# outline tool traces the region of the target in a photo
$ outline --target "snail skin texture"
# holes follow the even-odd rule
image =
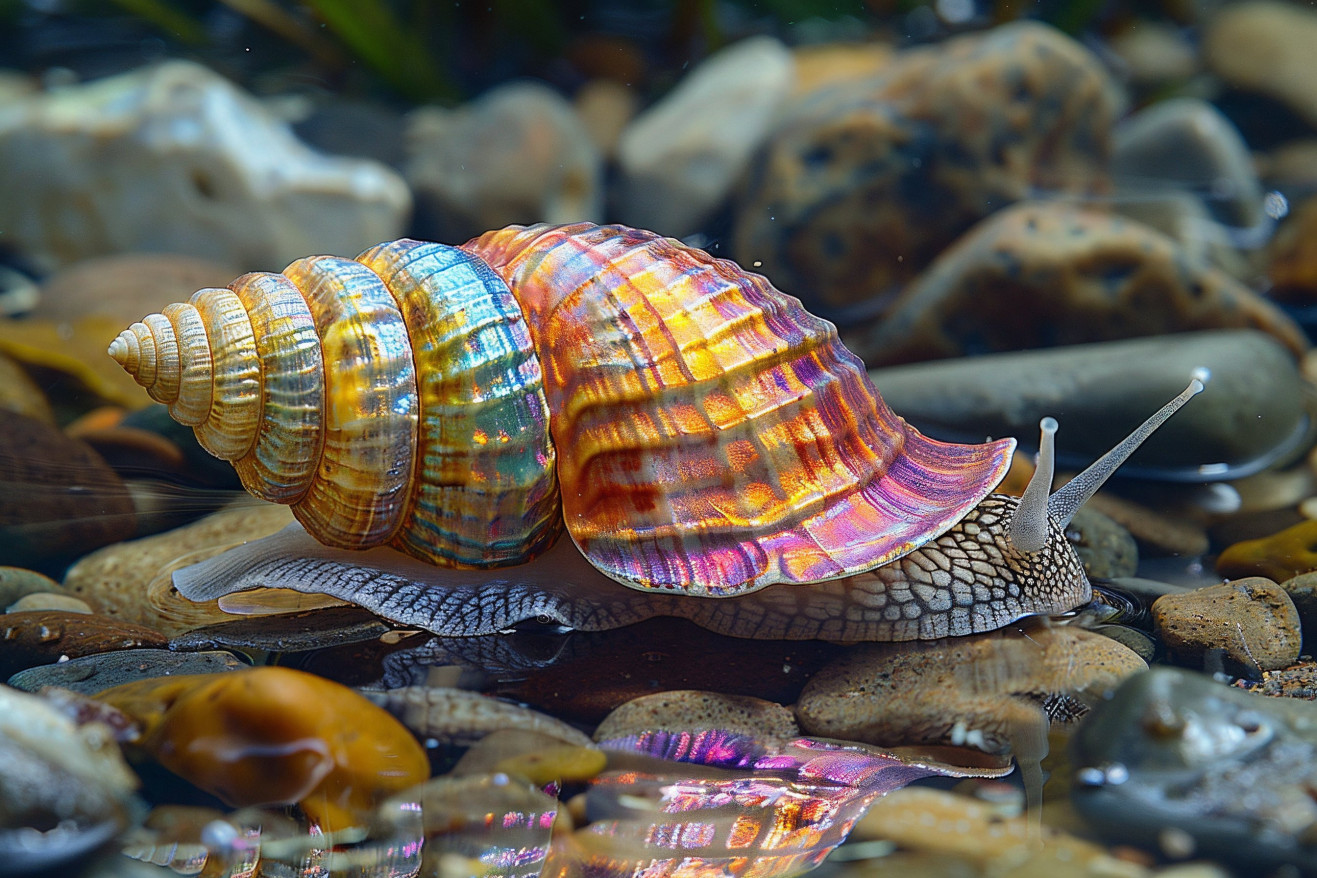
[[[508,227],[455,247],[403,239],[373,247],[354,260],[323,256],[297,260],[281,274],[249,274],[136,323],[114,340],[109,353],[213,453],[233,462],[250,493],[291,506],[303,528],[329,549],[367,550],[350,554],[316,548],[292,531],[175,575],[179,590],[194,600],[264,584],[335,594],[401,623],[468,635],[539,616],[580,628],[610,627],[662,612],[741,636],[907,640],[990,631],[1026,615],[1065,612],[1090,599],[1090,586],[1062,531],[1077,508],[1154,428],[1203,386],[1197,381],[1095,467],[1049,498],[1050,463],[1023,500],[990,493],[1005,474],[1015,441],[955,445],[926,438],[890,411],[831,324],[812,315],[762,277],[674,240],[627,227],[581,225]]]

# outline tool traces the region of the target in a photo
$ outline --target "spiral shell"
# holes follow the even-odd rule
[[[298,260],[281,275],[248,274],[224,290],[204,290],[121,333],[110,353],[214,453],[233,461],[250,492],[292,506],[305,528],[326,544],[350,548],[388,544],[431,563],[482,566],[517,563],[549,544],[561,519],[584,556],[605,574],[627,585],[723,597],[780,582],[816,582],[868,570],[909,552],[947,530],[1001,481],[1014,444],[957,445],[928,440],[890,411],[829,323],[813,316],[762,277],[673,240],[625,227],[581,225],[504,228],[457,248],[405,240],[379,245],[352,261],[325,256]]]

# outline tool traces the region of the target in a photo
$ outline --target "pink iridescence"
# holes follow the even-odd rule
[[[891,412],[868,379],[863,364],[840,344],[834,325],[807,313],[797,299],[777,291],[765,278],[670,239],[624,226],[513,227],[484,235],[463,246],[488,261],[506,280],[522,308],[543,370],[567,529],[592,565],[628,585],[719,596],[751,591],[776,582],[816,582],[869,570],[909,552],[951,527],[999,483],[1009,463],[1013,439],[975,446],[942,443],[924,437]]]

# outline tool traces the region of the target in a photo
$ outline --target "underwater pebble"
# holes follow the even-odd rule
[[[590,780],[604,770],[607,760],[605,753],[591,744],[586,746],[564,744],[554,737],[526,729],[505,728],[492,731],[471,746],[452,769],[452,776],[486,775],[502,773],[526,779],[541,787],[552,782],[578,783]]]
[[[1152,662],[1157,652],[1157,643],[1152,637],[1140,630],[1126,625],[1116,624],[1102,624],[1089,629],[1093,632],[1112,639],[1131,650],[1146,662]]]
[[[74,613],[90,614],[94,611],[86,602],[78,598],[52,591],[53,592],[33,592],[25,595],[5,609],[5,613],[39,610],[55,610]]]
[[[410,194],[400,176],[374,161],[323,155],[305,146],[259,102],[202,65],[176,60],[88,83],[52,90],[7,107],[0,117],[0,165],[25,170],[0,177],[0,219],[9,245],[46,270],[97,255],[145,250],[182,253],[272,271],[308,253],[354,253],[377,242],[398,237],[410,207]]]
[[[1317,12],[1302,5],[1266,0],[1225,4],[1211,22],[1203,37],[1203,53],[1208,67],[1235,88],[1257,92],[1285,103],[1311,125],[1317,126],[1317,95],[1312,86],[1312,47],[1317,44]]]
[[[502,729],[521,729],[554,738],[560,743],[581,747],[593,747],[590,737],[566,723],[551,716],[472,691],[432,686],[415,686],[385,691],[361,690],[362,696],[397,717],[419,737],[451,743],[471,743],[494,731]]]
[[[0,352],[0,411],[16,413],[53,426],[57,422],[49,402],[43,392],[17,361]]]
[[[64,579],[64,590],[83,598],[99,612],[134,623],[151,626],[171,637],[197,627],[234,618],[219,609],[215,602],[194,603],[179,596],[170,584],[165,569],[186,557],[194,561],[213,556],[225,548],[275,532],[293,520],[288,507],[275,504],[255,504],[241,500],[240,504],[166,533],[105,547],[84,557],[70,568]]]
[[[1254,576],[1260,576],[1282,582],[1302,573],[1317,570],[1317,520],[1308,519],[1300,522],[1268,536],[1241,541],[1228,546],[1217,558],[1216,569],[1222,576],[1233,579]]]
[[[1003,209],[974,227],[941,255],[892,304],[883,322],[844,335],[848,347],[873,367],[974,354],[1105,341],[1208,329],[1260,329],[1272,335],[1297,358],[1310,347],[1301,329],[1278,308],[1220,270],[1190,259],[1173,239],[1135,220],[1057,202],[1028,202]]]
[[[749,171],[735,210],[734,253],[740,264],[762,271],[780,288],[802,299],[812,312],[838,321],[881,314],[888,299],[965,230],[993,211],[1038,191],[1081,194],[1105,189],[1110,127],[1123,108],[1123,99],[1101,63],[1088,50],[1059,31],[1037,22],[1019,22],[897,53],[879,75],[840,83],[803,95],[787,107]]]
[[[1178,663],[1211,670],[1215,655],[1224,658],[1229,669],[1255,674],[1262,670],[1274,670],[1293,664],[1298,658],[1301,647],[1300,619],[1294,603],[1285,590],[1271,580],[1261,577],[1251,577],[1158,598],[1151,609],[1157,635],[1169,654]]]
[[[896,51],[892,46],[878,42],[828,42],[795,46],[791,48],[794,69],[791,96],[798,97],[837,84],[871,77],[884,71],[896,56]]]
[[[9,412],[0,435],[0,483],[6,487],[0,493],[0,564],[25,565],[61,557],[70,559],[88,551],[130,537],[136,528],[134,500],[123,482],[89,446],[40,421]]]
[[[1141,657],[1117,641],[1072,626],[1062,627],[1009,628],[991,634],[904,644],[866,644],[851,649],[842,658],[813,675],[794,708],[802,730],[810,734],[887,746],[915,745],[968,748],[999,762],[1015,756],[1033,805],[1041,801],[1041,759],[1048,754],[1048,726],[1071,724],[1086,713],[1090,704],[1123,679],[1147,666]]]
[[[1262,671],[1260,680],[1244,687],[1251,692],[1268,696],[1301,699],[1311,701],[1317,700],[1317,664],[1310,660],[1301,660],[1295,664],[1282,669]]]
[[[375,805],[391,794],[428,779],[430,771],[426,754],[412,734],[391,716],[347,687],[303,672],[268,665],[220,675],[174,676],[129,683],[98,693],[97,698],[127,713],[143,725],[142,739],[133,748],[234,807],[297,803],[326,833],[364,824]]]
[[[4,647],[0,654],[0,675],[6,678],[22,670],[38,665],[54,663],[68,659],[120,650],[144,648],[162,648],[167,646],[167,638],[159,632],[146,627],[99,615],[53,609],[10,612],[0,616],[0,642]]]
[[[0,605],[12,606],[14,602],[31,593],[61,593],[63,589],[59,583],[42,573],[21,567],[0,566]]]
[[[1060,466],[1084,467],[1123,439],[1134,426],[1184,388],[1195,368],[1204,367],[1211,371],[1210,390],[1200,394],[1155,432],[1119,471],[1124,476],[1139,473],[1190,480],[1236,477],[1301,453],[1307,447],[1310,416],[1305,409],[1303,385],[1292,355],[1270,336],[1250,329],[1201,332],[962,358],[870,370],[869,375],[889,406],[921,431],[941,439],[1010,435],[1035,444],[1040,418],[1056,415],[1060,428],[1055,441]]]
[[[1272,283],[1271,295],[1279,301],[1310,304],[1317,300],[1317,196],[1311,196],[1298,203],[1282,224],[1268,246],[1268,276]]]
[[[1089,577],[1106,579],[1134,574],[1138,567],[1138,549],[1134,539],[1126,529],[1108,516],[1091,508],[1084,507],[1078,510],[1067,527],[1066,532]]]
[[[1304,633],[1317,633],[1317,572],[1309,572],[1281,580],[1280,585],[1294,602]]]
[[[801,734],[791,709],[780,704],[751,696],[740,696],[694,690],[673,690],[639,697],[619,706],[602,721],[593,733],[594,740],[601,741],[656,730],[694,732],[715,729],[762,738],[791,738]]]
[[[43,698],[0,685],[0,853],[5,874],[71,874],[70,863],[104,845],[129,825],[135,812],[134,793],[139,780],[125,762],[109,728],[96,722],[79,726]]]
[[[512,223],[599,221],[602,215],[602,159],[568,100],[541,83],[515,82],[493,88],[474,101],[456,108],[422,107],[411,112],[407,118],[405,175],[416,197],[419,223],[426,236],[435,240],[457,242]]]
[[[591,80],[580,87],[573,98],[573,107],[589,137],[605,160],[612,160],[616,154],[617,145],[622,133],[635,115],[638,107],[638,97],[634,89],[614,80],[601,78]]]
[[[192,675],[227,672],[250,668],[250,662],[230,652],[220,651],[194,652],[178,652],[168,649],[127,649],[72,658],[67,661],[33,667],[15,674],[9,678],[8,685],[33,693],[47,686],[61,688],[88,695],[126,683],[165,676]]]
[[[1317,870],[1317,805],[1309,793],[1317,784],[1317,704],[1299,700],[1268,698],[1218,683],[1204,674],[1159,666],[1125,681],[1107,702],[1098,704],[1076,731],[1069,747],[1073,769],[1072,799],[1089,829],[1110,843],[1138,845],[1159,852],[1169,832],[1178,836],[1178,855],[1218,859],[1248,875],[1271,875],[1281,864],[1293,864],[1305,875]]]
[[[18,319],[0,319],[0,351],[31,370],[40,372],[48,398],[58,408],[62,403],[81,410],[100,404],[111,404],[133,409],[151,405],[149,398],[144,399],[140,388],[124,370],[106,356],[107,339],[113,339],[124,326],[118,320],[107,316],[90,314],[72,320]]]
[[[757,36],[739,41],[717,52],[682,77],[674,89],[631,121],[617,143],[617,160],[620,171],[616,194],[618,219],[627,224],[678,238],[698,231],[703,221],[725,200],[768,131],[793,82],[792,53],[775,37]]]
[[[244,648],[283,653],[328,649],[342,645],[374,640],[392,630],[390,626],[366,611],[356,607],[327,607],[299,613],[282,613],[266,616],[244,617],[197,628],[175,637],[170,642],[171,649],[192,650],[231,648]]]
[[[1206,553],[1211,545],[1205,529],[1192,521],[1159,512],[1146,506],[1110,493],[1100,491],[1087,501],[1085,508],[1099,512],[1118,523],[1128,531],[1138,545],[1156,555],[1175,555],[1193,558]]]
[[[117,253],[82,260],[62,268],[42,281],[40,304],[30,312],[29,317],[58,321],[72,320],[91,314],[103,315],[125,326],[140,320],[144,314],[157,313],[165,306],[196,290],[211,287],[223,287],[244,272],[240,264],[226,264],[190,255],[167,253]]]
[[[1124,64],[1124,71],[1133,85],[1143,89],[1150,89],[1185,80],[1194,75],[1199,69],[1197,50],[1183,30],[1171,24],[1155,20],[1140,20],[1108,39],[1107,48]]]

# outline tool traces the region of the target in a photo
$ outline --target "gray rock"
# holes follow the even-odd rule
[[[1297,575],[1282,582],[1281,586],[1288,594],[1294,603],[1304,632],[1317,632],[1317,571]],[[1312,651],[1313,643],[1307,645],[1307,650]]]
[[[1086,574],[1090,577],[1107,579],[1120,576],[1132,576],[1138,569],[1138,548],[1133,538],[1127,530],[1107,516],[1094,510],[1080,508],[1067,528],[1067,534],[1083,564]]]
[[[410,195],[400,177],[378,162],[320,155],[295,139],[286,123],[272,116],[261,104],[203,66],[175,60],[151,68],[46,93],[0,107],[0,222],[8,244],[46,270],[92,256],[136,250],[185,253],[272,271],[309,253],[355,254],[365,247],[398,236],[410,208]]]
[[[1220,858],[1250,875],[1276,874],[1277,867],[1289,863],[1305,874],[1317,874],[1317,807],[1309,792],[1317,786],[1317,704],[1253,694],[1217,683],[1205,675],[1161,667],[1132,677],[1117,689],[1110,701],[1096,706],[1072,738],[1073,801],[1090,825],[1113,843],[1142,845],[1158,850],[1167,830],[1188,835],[1192,857]]]
[[[175,652],[165,649],[135,649],[86,656],[55,664],[45,665],[22,671],[9,678],[7,685],[33,693],[45,686],[53,686],[91,695],[120,684],[161,676],[226,672],[250,667],[249,663],[229,652]]]
[[[1108,450],[1140,422],[1183,388],[1195,367],[1207,367],[1212,373],[1207,389],[1162,426],[1120,470],[1125,476],[1138,473],[1188,481],[1204,481],[1248,475],[1300,453],[1307,447],[1313,422],[1297,367],[1285,349],[1266,335],[1252,330],[1197,333],[967,358],[869,372],[887,404],[922,431],[941,438],[1015,435],[1027,446],[1037,440],[1039,419],[1050,414],[1058,419],[1057,450],[1063,466],[1082,466]]]
[[[1177,662],[1206,669],[1224,659],[1224,670],[1254,676],[1265,670],[1277,670],[1293,664],[1299,657],[1301,646],[1301,625],[1294,603],[1285,590],[1271,580],[1261,577],[1248,577],[1179,594],[1167,595],[1157,599],[1152,608],[1153,621],[1158,635],[1170,656]]]

